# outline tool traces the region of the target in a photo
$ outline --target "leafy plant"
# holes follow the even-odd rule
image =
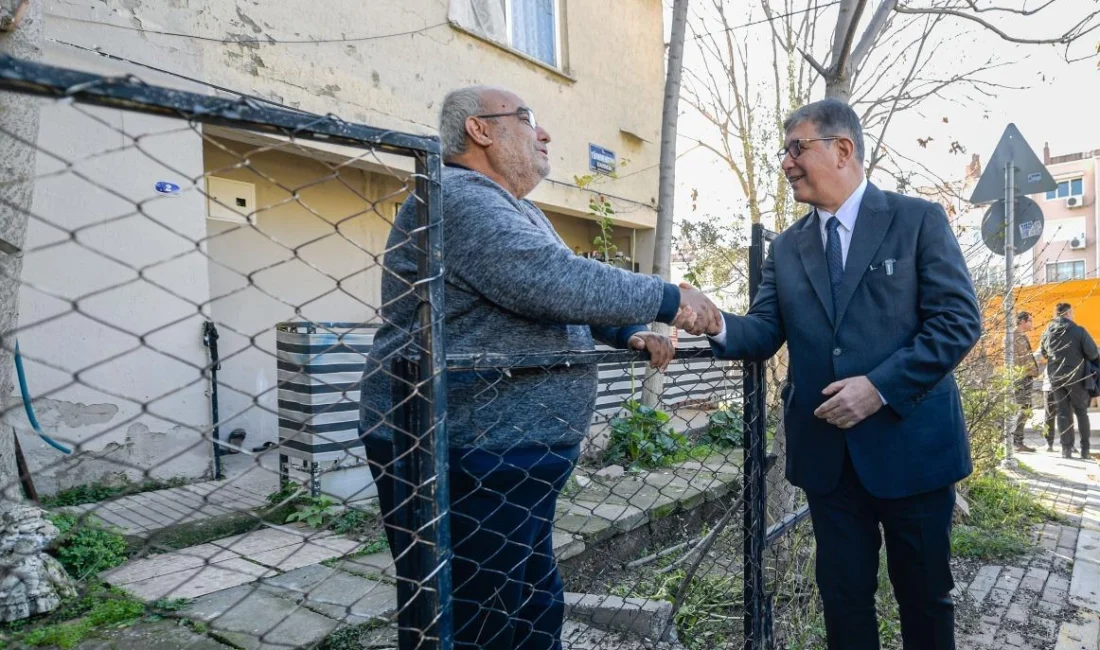
[[[371,513],[348,507],[333,519],[330,526],[333,531],[338,534],[361,533],[366,531],[370,526],[376,522],[377,517]]]
[[[720,410],[710,414],[704,434],[705,439],[711,444],[717,447],[726,449],[744,446],[743,422],[741,413],[735,410]]]
[[[277,507],[288,503],[292,503],[296,504],[302,502],[305,498],[305,490],[298,484],[291,482],[279,490],[268,494],[266,497],[267,502],[272,506]]]
[[[287,516],[285,523],[303,522],[312,527],[318,528],[323,526],[339,513],[339,509],[336,503],[327,497],[313,497],[298,505],[296,511]]]
[[[618,415],[610,421],[611,431],[609,445],[605,453],[605,460],[614,463],[621,463],[641,468],[651,468],[660,466],[675,460],[677,455],[687,448],[688,442],[685,436],[673,430],[669,424],[670,416],[662,411],[642,404],[634,400],[624,403],[625,415]]]
[[[78,580],[84,580],[101,572],[121,564],[129,557],[127,544],[121,535],[100,525],[90,518],[79,519],[74,515],[58,513],[49,517],[61,534],[53,541],[52,552],[71,576]]]

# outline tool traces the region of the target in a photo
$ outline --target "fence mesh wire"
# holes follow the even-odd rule
[[[785,351],[763,365],[716,360],[704,339],[679,335],[677,358],[657,383],[644,354],[608,348],[502,354],[492,348],[443,354],[438,147],[436,141],[262,105],[253,100],[216,98],[5,59],[0,66],[3,99],[36,95],[37,133],[0,122],[0,150],[12,153],[0,191],[5,222],[27,221],[27,235],[5,259],[5,281],[19,287],[18,322],[3,322],[7,355],[21,349],[20,377],[32,411],[13,400],[5,412],[24,466],[3,487],[37,498],[60,530],[50,549],[77,583],[58,612],[2,631],[15,647],[42,642],[48,623],[186,620],[188,633],[246,647],[450,647],[456,639],[482,645],[545,647],[559,615],[564,648],[809,648],[824,644],[820,603],[813,585],[814,546],[803,495],[783,479]],[[986,469],[1002,458],[1011,379],[996,373],[996,336],[987,336],[959,370],[976,464]],[[533,427],[560,431],[562,441],[583,438],[577,457],[566,444],[453,452],[441,423],[463,423],[464,436],[520,439]],[[753,290],[771,234],[756,227],[748,256],[748,289]],[[382,350],[374,336],[387,321],[407,334]],[[23,521],[9,515],[4,534],[16,535]],[[988,308],[987,332],[1004,326]]]

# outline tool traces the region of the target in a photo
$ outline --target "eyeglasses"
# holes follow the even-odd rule
[[[533,130],[537,130],[538,127],[534,112],[530,109],[526,107],[520,107],[514,111],[505,113],[474,115],[473,117],[485,119],[492,118],[506,117],[511,116],[516,117],[530,126]]]
[[[794,159],[797,159],[801,154],[803,150],[803,143],[819,141],[829,141],[843,138],[841,136],[828,136],[830,137],[809,138],[797,139],[786,145],[779,151],[776,154],[781,163],[788,154]]]

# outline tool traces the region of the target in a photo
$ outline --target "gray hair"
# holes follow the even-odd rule
[[[843,135],[848,137],[854,142],[856,157],[862,163],[865,158],[865,147],[862,126],[856,113],[848,104],[838,99],[830,98],[807,104],[795,110],[788,116],[783,125],[785,132],[802,123],[807,122],[813,123],[821,136]]]
[[[482,93],[489,87],[483,86],[470,86],[449,91],[444,98],[440,113],[439,124],[439,132],[441,143],[441,152],[444,159],[459,155],[466,151],[467,145],[466,122],[468,118],[482,112]]]

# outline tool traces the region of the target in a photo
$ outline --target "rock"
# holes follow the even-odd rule
[[[595,474],[596,478],[607,480],[614,480],[622,477],[625,473],[625,469],[619,465],[613,465],[608,467],[607,467],[600,470]]]
[[[969,520],[970,515],[970,509],[967,499],[956,492],[955,511],[954,517],[956,522]]]
[[[52,557],[43,553],[43,549],[57,536],[59,531],[46,517],[46,511],[31,505],[6,502],[0,504],[0,621],[9,622],[52,611],[60,605],[62,599],[76,596],[76,591],[71,580],[59,563]]]
[[[586,476],[579,474],[575,474],[574,479],[579,487],[583,489],[587,487],[592,484],[592,480]]]

